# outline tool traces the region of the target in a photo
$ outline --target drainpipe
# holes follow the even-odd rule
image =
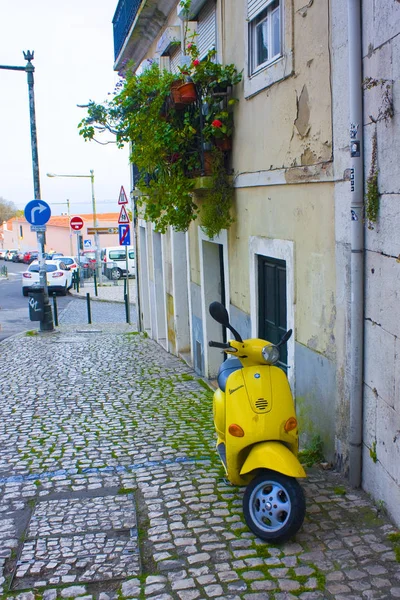
[[[361,26],[361,0],[348,0],[349,77],[350,131],[351,183],[351,338],[351,375],[350,400],[349,468],[349,482],[354,487],[360,487],[362,471],[363,409],[363,347],[364,325],[364,207],[363,203],[364,191],[363,146],[362,65]]]

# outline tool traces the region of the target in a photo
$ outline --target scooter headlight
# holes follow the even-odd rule
[[[262,351],[262,355],[264,359],[267,364],[275,364],[279,359],[279,350],[276,346],[272,345],[267,345],[263,347]]]

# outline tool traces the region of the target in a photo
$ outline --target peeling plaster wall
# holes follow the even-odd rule
[[[234,155],[234,168],[237,173],[252,171],[277,169],[324,162],[332,159],[332,132],[330,94],[330,72],[328,46],[329,35],[328,24],[328,0],[311,4],[307,10],[301,10],[308,3],[289,0],[286,4],[293,4],[293,41],[294,73],[284,80],[265,89],[247,100],[239,102],[236,112],[234,144],[239,144],[243,151]],[[238,43],[238,39],[243,40],[243,15],[245,11],[244,0],[240,0],[226,12],[227,22],[230,18],[241,23],[241,33],[234,39],[227,35],[225,53],[231,61],[238,65],[243,65],[245,61],[245,50],[244,43]],[[249,137],[251,137],[251,149],[247,149]],[[228,24],[226,28],[230,34],[231,28]]]
[[[250,236],[293,240],[295,244],[295,268],[296,340],[334,360],[336,351],[334,334],[336,310],[335,303],[335,278],[333,185],[328,183],[313,185],[288,185],[253,188],[249,190],[237,190],[237,221],[230,231],[229,240],[231,245],[230,262],[231,303],[244,312],[250,313],[250,303],[248,253],[248,240]]]
[[[370,170],[373,132],[377,132],[378,155],[379,217],[372,229],[365,228],[365,301],[363,423],[363,450],[362,485],[377,502],[382,502],[395,522],[400,527],[400,307],[400,210],[400,168],[398,158],[400,151],[399,91],[400,87],[400,8],[399,2],[386,0],[379,3],[362,3],[363,77],[371,77],[393,87],[394,117],[387,120],[379,120],[385,108],[383,89],[380,85],[364,92],[364,174],[367,179]],[[349,413],[350,321],[350,191],[348,181],[335,185],[338,320],[341,324],[337,347],[338,352],[337,377],[340,386],[336,417],[338,424],[336,436],[336,453],[339,464],[347,471],[347,425]],[[332,5],[333,93],[335,144],[335,176],[342,179],[349,165],[348,141],[349,137],[348,94],[347,0],[337,0]]]
[[[334,459],[335,408],[337,397],[336,366],[336,282],[334,184],[330,167],[332,159],[332,136],[329,31],[329,2],[289,1],[285,3],[286,11],[291,4],[293,18],[292,32],[293,73],[247,99],[242,96],[243,83],[236,92],[241,101],[236,107],[233,161],[237,182],[245,174],[264,173],[264,185],[236,189],[235,208],[236,222],[229,231],[231,305],[236,308],[232,315],[250,314],[248,239],[253,236],[293,241],[294,245],[294,299],[296,351],[295,355],[296,395],[303,409],[303,422],[309,436],[321,431],[324,440],[327,459]],[[243,16],[246,2],[241,0],[235,4],[224,2],[226,18],[224,56],[226,61],[241,65],[245,63]],[[280,185],[273,185],[268,177],[280,170]],[[246,324],[242,316],[238,321]]]

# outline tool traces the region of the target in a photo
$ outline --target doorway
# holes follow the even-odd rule
[[[229,310],[230,303],[229,294],[227,238],[227,233],[222,231],[219,236],[211,240],[202,233],[200,239],[201,280],[202,294],[202,308],[203,338],[202,342],[204,357],[204,375],[210,379],[216,378],[221,362],[225,359],[225,355],[213,349],[209,349],[208,344],[210,340],[221,342],[227,342],[227,330],[214,320],[209,313],[209,305],[214,301],[219,301]]]
[[[258,256],[258,275],[259,295],[258,310],[259,308],[258,323],[259,329],[258,334],[259,338],[267,340],[274,344],[279,342],[287,330],[287,300],[286,277],[286,261],[263,256]],[[280,359],[277,365],[287,372],[288,359],[287,352],[287,346],[285,343],[280,350]]]

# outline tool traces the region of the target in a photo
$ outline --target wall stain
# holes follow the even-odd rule
[[[307,147],[301,156],[301,165],[312,165],[316,163],[317,161],[317,155],[308,147]]]

